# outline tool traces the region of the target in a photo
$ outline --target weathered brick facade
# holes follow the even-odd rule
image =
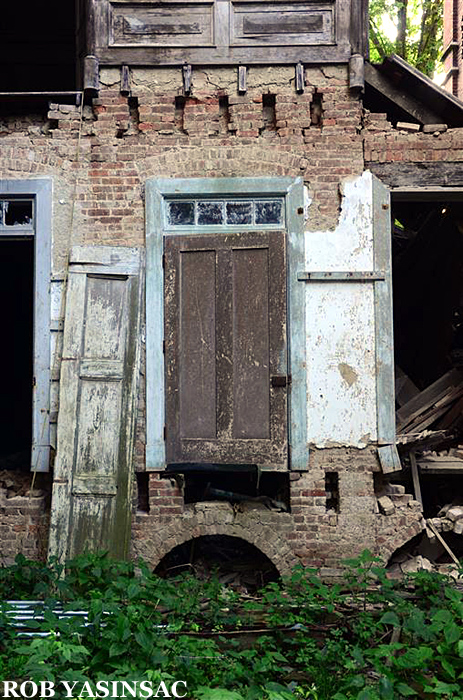
[[[47,116],[11,117],[0,122],[0,176],[5,179],[52,178],[54,184],[53,207],[53,273],[57,280],[65,276],[69,245],[81,243],[144,247],[144,186],[148,177],[188,177],[303,176],[312,202],[306,230],[333,231],[339,220],[342,184],[359,177],[370,164],[401,162],[420,164],[463,160],[463,129],[450,129],[444,133],[406,133],[394,129],[383,114],[364,114],[358,93],[349,90],[346,66],[306,67],[304,94],[295,93],[293,67],[249,68],[246,95],[237,94],[236,71],[220,67],[194,71],[192,96],[183,96],[180,69],[132,69],[131,96],[120,95],[120,70],[102,69],[100,96],[82,108],[52,103]],[[226,534],[246,539],[267,554],[281,572],[286,571],[298,561],[324,568],[327,574],[338,568],[340,559],[368,547],[387,561],[390,554],[423,529],[419,504],[408,498],[396,499],[394,514],[384,516],[377,507],[379,464],[374,446],[361,449],[338,445],[311,451],[309,471],[289,473],[290,512],[280,513],[263,508],[237,509],[228,504],[198,503],[185,505],[181,489],[174,480],[154,471],[149,476],[149,512],[134,511],[132,551],[155,566],[174,546],[203,535]],[[43,497],[6,498],[2,490],[0,501],[1,556],[8,560],[18,551],[33,557],[43,557],[46,548],[47,506]],[[134,469],[144,471],[145,428],[144,424],[145,386],[142,366]],[[327,509],[325,472],[339,473],[339,513]],[[59,368],[59,348],[54,358],[54,369]],[[64,316],[58,304],[55,317]]]

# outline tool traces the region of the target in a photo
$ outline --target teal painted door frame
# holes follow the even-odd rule
[[[164,356],[163,352],[164,314],[163,240],[168,230],[165,202],[174,199],[213,198],[253,199],[273,197],[284,198],[285,226],[287,236],[287,291],[288,355],[291,380],[289,395],[288,437],[290,453],[289,467],[296,470],[308,469],[309,451],[307,441],[307,382],[305,302],[305,287],[297,280],[297,273],[304,268],[305,256],[304,229],[304,188],[302,178],[237,178],[149,179],[146,184],[146,245],[147,249],[146,310],[146,470],[164,470],[166,465],[164,434],[165,418]],[[201,227],[201,234],[213,234],[246,230],[252,231],[253,226],[213,226]],[[175,234],[191,235],[199,232],[197,226],[175,227]],[[276,228],[282,228],[280,223]]]

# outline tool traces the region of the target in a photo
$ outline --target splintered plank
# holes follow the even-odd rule
[[[463,383],[463,376],[462,372],[456,369],[452,369],[423,391],[418,395],[409,401],[397,411],[397,428],[399,432],[408,431],[412,430],[411,425],[421,416],[431,409],[437,408],[436,419],[445,412],[439,410],[443,405],[447,405],[458,397],[458,390],[455,396],[455,389],[459,390],[459,386]],[[413,425],[413,430],[417,430],[417,425]],[[433,421],[432,419],[428,424],[429,426]],[[421,420],[417,423],[421,426]]]

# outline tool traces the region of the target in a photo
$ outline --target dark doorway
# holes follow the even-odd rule
[[[3,2],[0,28],[0,92],[73,90],[76,86],[76,1],[49,0],[45,3],[37,2],[26,3],[16,2]]]
[[[11,468],[30,469],[30,456],[32,437],[33,333],[34,239],[24,240],[0,240],[0,288],[3,301],[3,341],[0,346],[0,365],[2,369],[2,386],[0,396],[0,469]]]

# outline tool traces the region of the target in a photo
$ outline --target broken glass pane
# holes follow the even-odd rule
[[[227,202],[226,206],[227,220],[227,224],[231,225],[248,224],[252,224],[252,202]]]
[[[223,202],[198,202],[198,225],[219,225],[224,223],[223,218]]]
[[[4,218],[3,223],[7,226],[30,226],[32,223],[33,214],[32,205],[32,201],[18,200],[3,201]]]
[[[272,201],[256,202],[255,207],[256,216],[255,221],[256,224],[277,224],[282,223],[282,202],[277,200]]]
[[[184,225],[194,225],[194,201],[173,201],[168,203],[168,218],[169,224],[173,226]]]

